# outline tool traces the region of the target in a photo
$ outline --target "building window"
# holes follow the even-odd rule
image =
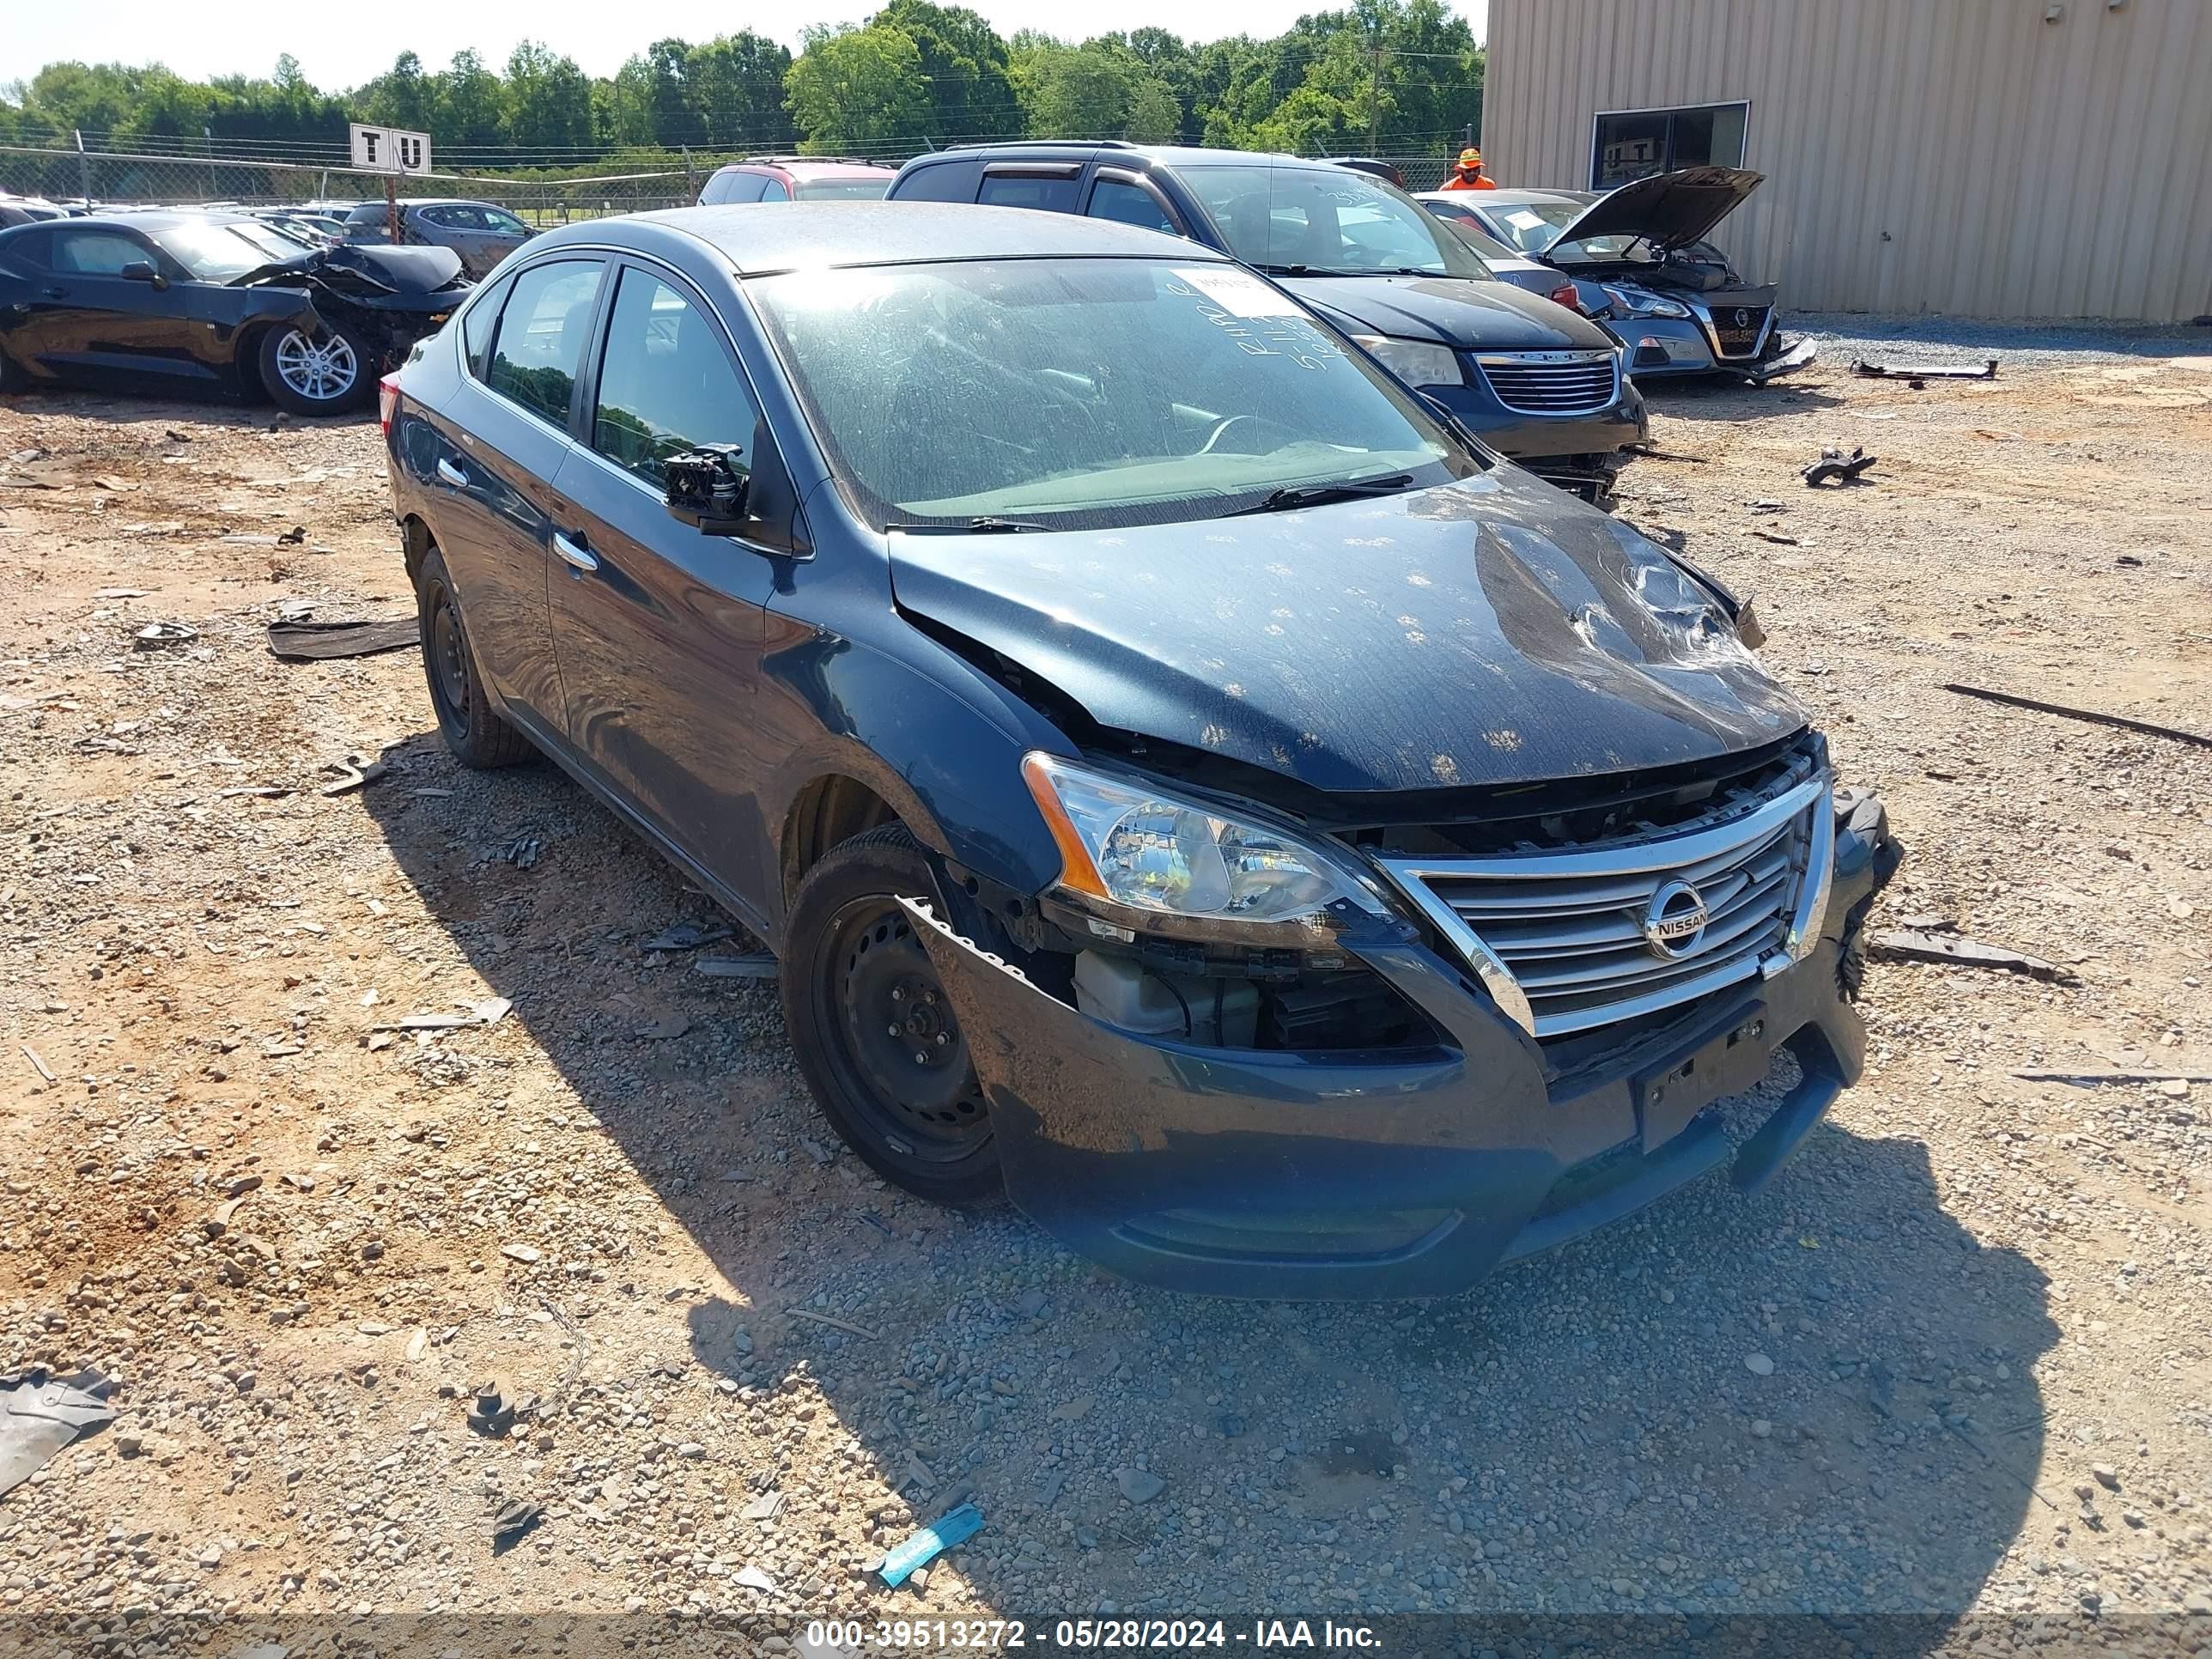
[[[1607,191],[1638,178],[1707,164],[1740,168],[1743,163],[1748,104],[1740,103],[1599,114],[1595,121],[1591,186]]]

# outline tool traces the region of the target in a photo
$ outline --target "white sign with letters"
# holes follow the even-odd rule
[[[355,124],[349,125],[352,166],[358,169],[410,175],[428,174],[431,169],[430,137],[426,133]]]

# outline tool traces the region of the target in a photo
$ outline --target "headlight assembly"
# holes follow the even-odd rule
[[[1691,315],[1688,307],[1679,302],[1629,287],[1605,285],[1603,290],[1625,317],[1685,319]]]
[[[1437,343],[1412,341],[1376,335],[1354,334],[1352,338],[1407,384],[1416,387],[1463,385],[1466,380],[1459,360],[1450,347]]]
[[[1281,931],[1286,944],[1300,933],[1334,930],[1328,912],[1346,903],[1380,917],[1391,912],[1366,878],[1291,834],[1156,788],[1148,782],[1112,775],[1035,751],[1021,763],[1024,780],[1053,833],[1062,859],[1061,890],[1094,912],[1136,929],[1176,922],[1232,924],[1238,933]]]

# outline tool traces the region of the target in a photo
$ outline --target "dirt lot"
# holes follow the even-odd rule
[[[1347,1613],[1401,1609],[2212,1613],[2212,1082],[2073,1086],[2017,1079],[2027,1069],[2212,1073],[2212,750],[1966,701],[1939,688],[1961,679],[2212,732],[2212,358],[2087,356],[1916,392],[1822,368],[1788,388],[1669,393],[1657,408],[1658,459],[1632,470],[1622,513],[1758,597],[1773,666],[1829,730],[1846,779],[1881,788],[1911,852],[1877,921],[1923,914],[2062,964],[2075,982],[1898,963],[1870,971],[1871,1072],[1771,1192],[1744,1201],[1719,1181],[1441,1305],[1343,1308],[1212,1303],[1132,1289],[1068,1257],[1012,1212],[956,1216],[891,1194],[836,1148],[795,1079],[771,985],[710,978],[644,941],[710,908],[551,768],[469,775],[436,742],[414,651],[319,665],[272,659],[262,630],[288,600],[331,617],[409,613],[373,422],[271,428],[269,412],[41,397],[0,404],[0,1368],[94,1365],[118,1378],[119,1418],[0,1501],[0,1607],[118,1626],[126,1614],[227,1610],[269,1627],[297,1613],[648,1610],[714,1626],[735,1614]],[[963,1490],[987,1526],[909,1589],[884,1590],[867,1564]],[[1826,442],[1879,451],[1869,486],[1811,492],[1796,472]],[[469,1428],[470,1389],[488,1376],[534,1403],[501,1438]],[[498,999],[496,1022],[426,1033],[380,1028]],[[386,775],[332,797],[328,762],[384,750]],[[492,1517],[516,1500],[545,1505],[534,1531],[495,1550]],[[136,650],[131,630],[158,619],[198,630],[182,645]],[[2182,1651],[2212,1644],[2211,1616],[2179,1621]]]

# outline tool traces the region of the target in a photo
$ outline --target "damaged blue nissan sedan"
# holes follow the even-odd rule
[[[899,1188],[949,1204],[1005,1195],[1072,1248],[1139,1280],[1206,1292],[1293,1297],[1435,1297],[1729,1164],[1741,1188],[1764,1183],[1861,1070],[1860,929],[1897,853],[1875,799],[1838,787],[1823,739],[1759,666],[1749,607],[1686,561],[1498,458],[1280,288],[1212,251],[1115,222],[966,205],[684,209],[556,229],[514,255],[382,389],[388,463],[436,722],[460,760],[481,767],[550,756],[771,945],[797,1060],[826,1119],[856,1155]],[[1772,1078],[1771,1110],[1739,1146],[1715,1108]]]

